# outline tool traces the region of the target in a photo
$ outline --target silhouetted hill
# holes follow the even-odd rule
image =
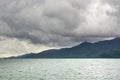
[[[120,58],[120,38],[115,38],[117,39],[110,40],[102,41],[95,43],[93,43],[85,42],[81,44],[74,47],[69,48],[55,49],[48,50],[41,52],[37,54],[32,53],[30,54],[23,55],[16,58]]]

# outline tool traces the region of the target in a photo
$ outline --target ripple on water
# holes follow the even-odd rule
[[[120,59],[14,59],[12,60],[6,59],[4,60],[0,60],[0,80],[120,80]]]

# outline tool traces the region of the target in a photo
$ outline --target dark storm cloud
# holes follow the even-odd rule
[[[90,0],[40,0],[0,0],[0,36],[4,36],[13,39],[11,38],[16,38],[22,40],[29,40],[34,44],[42,44],[50,46],[70,46],[77,43],[85,41],[95,41],[102,40],[108,38],[115,37],[119,37],[120,35],[119,31],[120,31],[119,25],[120,26],[119,22],[120,14],[119,16],[120,10],[119,5],[120,7],[120,5],[118,0],[112,1],[114,0],[104,0],[106,1],[98,0],[94,1]]]

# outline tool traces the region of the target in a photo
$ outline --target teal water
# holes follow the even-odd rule
[[[0,80],[120,80],[120,59],[2,59],[4,60],[0,60]]]

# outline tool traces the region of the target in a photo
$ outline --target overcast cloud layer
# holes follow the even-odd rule
[[[57,48],[61,47],[72,46],[80,43],[81,42],[88,41],[92,42],[111,38],[120,37],[120,1],[118,0],[0,0],[0,45],[3,47],[0,47],[0,56],[6,56],[17,55],[23,53],[35,52],[44,50],[53,47]]]

